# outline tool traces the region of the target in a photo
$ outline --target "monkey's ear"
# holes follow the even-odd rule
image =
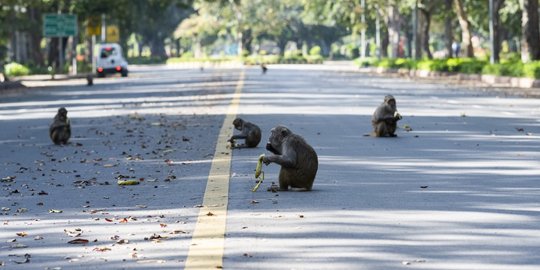
[[[281,135],[282,137],[286,137],[289,133],[287,129],[282,129],[281,131]]]

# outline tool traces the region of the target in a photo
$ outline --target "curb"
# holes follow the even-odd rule
[[[540,79],[514,77],[478,74],[468,74],[449,72],[438,72],[422,70],[396,69],[389,69],[377,67],[364,67],[359,70],[366,73],[389,74],[394,74],[414,78],[433,78],[431,79],[443,78],[451,82],[457,83],[468,82],[481,82],[488,86],[494,87],[515,88],[525,88],[527,89],[540,88]]]

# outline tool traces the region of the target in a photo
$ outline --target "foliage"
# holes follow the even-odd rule
[[[4,68],[5,73],[8,77],[21,76],[22,76],[30,74],[30,70],[29,68],[25,66],[15,62],[11,62],[11,63],[5,65]]]
[[[379,67],[389,69],[413,69],[440,72],[456,72],[468,74],[488,74],[500,76],[525,77],[540,79],[540,61],[537,61],[523,64],[521,61],[506,61],[496,64],[490,64],[487,61],[468,58],[460,58],[440,59],[430,60],[428,59],[416,60],[400,58],[395,59],[387,58],[379,60],[372,58],[355,61],[360,67]]]

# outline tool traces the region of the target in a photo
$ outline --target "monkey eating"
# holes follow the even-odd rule
[[[67,111],[64,107],[58,108],[58,112],[54,118],[53,122],[50,126],[49,133],[50,137],[54,144],[60,145],[61,144],[67,144],[68,140],[70,139],[71,133],[70,121],[67,116]]]
[[[397,111],[396,102],[395,98],[391,95],[386,95],[383,103],[377,107],[372,117],[372,121],[373,131],[372,135],[376,137],[394,137],[398,136],[395,133],[397,126],[397,122],[402,119],[401,115]]]
[[[267,166],[271,163],[275,163],[281,166],[279,177],[279,189],[283,191],[287,191],[289,187],[304,189],[306,192],[311,190],[318,168],[318,156],[314,149],[299,135],[295,134],[285,126],[279,125],[270,130],[272,131],[266,146],[267,150],[275,154],[262,157],[264,162]]]
[[[237,117],[233,122],[234,128],[240,131],[240,134],[233,135],[228,141],[231,145],[232,148],[238,148],[247,147],[252,148],[257,146],[261,140],[261,130],[257,125]],[[235,144],[235,140],[243,139],[246,144]]]

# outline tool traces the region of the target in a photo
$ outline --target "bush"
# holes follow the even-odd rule
[[[131,57],[127,59],[127,60],[129,64],[162,64],[166,62],[166,60],[160,57]]]
[[[310,49],[309,54],[311,56],[320,56],[321,54],[321,47],[319,46],[315,46]]]
[[[13,62],[4,66],[5,74],[10,77],[17,76],[22,76],[30,74],[30,69],[27,67],[18,63],[14,62]]]
[[[531,78],[540,79],[540,61],[535,61],[533,62],[532,62],[524,64],[523,69],[524,76],[527,77]]]

